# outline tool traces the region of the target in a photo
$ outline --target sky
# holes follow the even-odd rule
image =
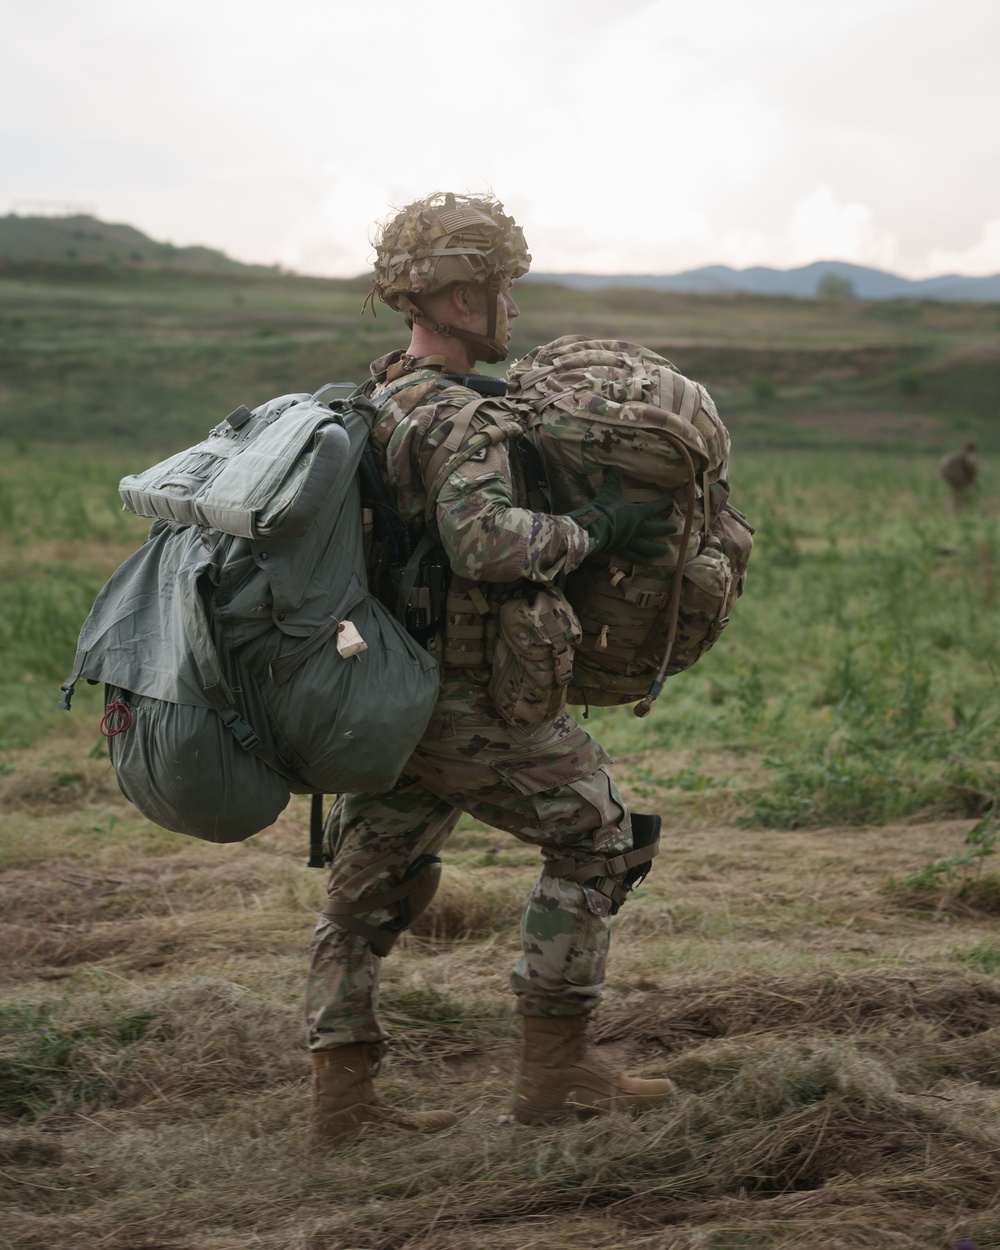
[[[213,246],[236,258],[326,276],[354,276],[370,269],[373,223],[434,189],[496,194],[524,228],[536,272],[669,273],[710,264],[787,267],[836,258],[912,276],[1000,273],[1000,4],[992,0],[436,0],[145,0],[34,0],[6,7],[0,44],[0,212],[48,212],[79,204],[106,221],[125,222],[162,241]]]

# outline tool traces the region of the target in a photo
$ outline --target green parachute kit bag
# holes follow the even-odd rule
[[[600,489],[605,471],[614,465],[623,472],[623,498],[640,501],[671,495],[679,534],[666,540],[668,553],[639,566],[612,554],[593,557],[568,575],[562,588],[579,621],[583,637],[576,643],[568,702],[606,706],[641,700],[635,713],[646,715],[666,678],[693,665],[716,642],[743,587],[754,533],[744,517],[729,504],[729,436],[705,387],[683,376],[659,354],[629,342],[565,336],[533,351],[511,365],[507,397],[517,402],[527,421],[527,437],[542,461],[553,513],[565,513],[586,505]]]
[[[216,842],[241,841],[273,823],[294,793],[380,792],[391,788],[427,725],[439,689],[438,665],[367,589],[358,469],[378,407],[359,393],[326,403],[318,393],[281,396],[251,411],[241,405],[200,443],[120,483],[120,494],[131,512],[155,519],[147,542],[120,566],[100,593],[83,628],[72,674],[63,687],[61,706],[68,709],[76,681],[104,682],[107,690],[103,729],[120,789],[144,816],[162,827]]]

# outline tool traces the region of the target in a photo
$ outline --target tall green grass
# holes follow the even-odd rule
[[[700,760],[722,750],[765,759],[767,783],[740,792],[744,820],[786,826],[887,821],[917,811],[982,815],[991,808],[999,784],[996,746],[1000,708],[1000,530],[989,465],[976,503],[960,517],[952,512],[933,459],[835,453],[746,453],[734,465],[734,501],[747,512],[757,531],[746,591],[717,647],[693,669],[670,680],[651,717],[639,721],[626,709],[592,711],[588,724],[615,755],[625,760],[645,752],[687,749],[693,756],[685,770],[645,768],[640,781],[653,794],[719,787],[720,779]],[[0,512],[6,536],[0,573],[5,588],[0,609],[0,746],[29,741],[54,721],[58,684],[69,672],[80,627],[104,578],[145,535],[145,523],[121,512],[116,487],[120,475],[143,461],[138,457],[35,452],[4,457],[0,468]]]
[[[406,330],[396,315],[361,316],[368,282],[235,274],[231,276],[157,273],[121,267],[69,267],[0,273],[0,423],[8,434],[33,442],[66,440],[165,448],[192,441],[240,403],[254,404],[291,389],[315,389],[327,381],[362,381],[370,360],[405,343]],[[517,287],[522,314],[514,324],[513,357],[565,333],[632,340],[659,349],[685,373],[707,383],[745,446],[842,446],[849,438],[891,440],[905,450],[919,438],[926,450],[940,452],[961,433],[977,433],[983,446],[997,446],[994,415],[996,306],[815,301],[626,290],[576,291],[553,284],[528,282]],[[874,426],[866,431],[857,414],[874,414]]]
[[[0,750],[29,743],[47,730],[57,716],[58,686],[70,673],[81,627],[105,578],[145,536],[147,523],[123,512],[116,488],[122,474],[140,464],[128,457],[97,457],[91,453],[26,449],[0,443],[0,729]]]

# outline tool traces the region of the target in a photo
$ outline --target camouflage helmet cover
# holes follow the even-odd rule
[[[527,273],[531,261],[521,228],[504,212],[503,205],[491,196],[477,197],[438,192],[408,205],[382,226],[374,244],[376,254],[372,293],[392,309],[409,312],[410,296],[433,293],[455,282],[488,283],[491,278],[505,277],[511,282]]]

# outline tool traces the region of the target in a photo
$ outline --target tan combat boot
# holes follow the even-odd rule
[[[411,1112],[389,1106],[374,1095],[373,1082],[382,1048],[378,1043],[356,1043],[313,1053],[311,1141],[314,1146],[334,1145],[353,1136],[366,1124],[377,1124],[388,1130],[396,1129],[427,1133],[448,1129],[457,1122],[457,1116],[447,1111]]]
[[[667,1079],[639,1079],[614,1072],[587,1046],[586,1035],[588,1020],[586,1016],[522,1017],[522,1046],[514,1093],[514,1118],[522,1124],[534,1124],[573,1116],[584,1118],[617,1110],[641,1111],[667,1102],[676,1093],[674,1083]]]

